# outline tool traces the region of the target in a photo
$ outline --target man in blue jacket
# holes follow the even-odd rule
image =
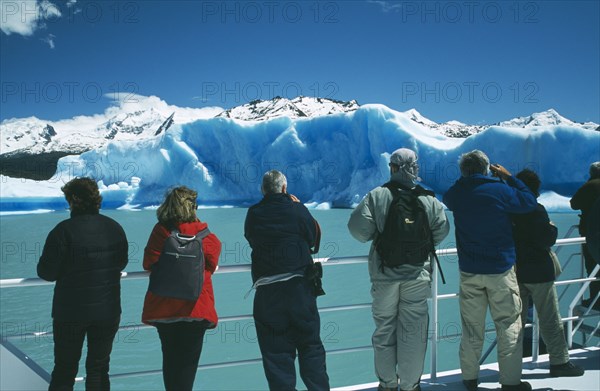
[[[265,372],[270,390],[293,391],[296,385],[295,357],[298,352],[300,375],[309,391],[320,391],[329,390],[329,380],[326,371],[325,351],[320,336],[320,320],[315,297],[323,293],[320,289],[320,278],[315,276],[315,267],[311,255],[311,249],[319,242],[320,231],[317,223],[303,204],[294,196],[287,193],[287,181],[283,173],[273,169],[263,176],[262,187],[263,199],[248,210],[245,223],[245,236],[252,249],[252,277],[256,291],[253,314]]]
[[[537,204],[535,195],[519,180],[515,178],[501,165],[490,165],[488,157],[481,151],[475,150],[460,156],[459,163],[462,177],[445,193],[443,200],[447,207],[453,212],[460,271],[460,307],[462,327],[462,335],[459,354],[464,385],[470,391],[477,390],[480,357],[483,345],[486,313],[488,305],[496,327],[498,347],[498,360],[502,390],[522,391],[531,390],[530,383],[520,381],[522,370],[522,349],[521,302],[514,268],[516,253],[512,232],[511,215],[532,212]],[[501,179],[490,178],[488,174],[491,169],[493,176]]]

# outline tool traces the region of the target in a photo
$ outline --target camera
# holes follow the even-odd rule
[[[499,177],[498,174],[498,164],[491,164],[490,167],[491,176],[494,177]]]

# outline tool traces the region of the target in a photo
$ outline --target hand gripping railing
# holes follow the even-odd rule
[[[458,293],[438,295],[438,280],[437,265],[432,261],[432,299],[431,314],[432,320],[430,338],[430,369],[432,382],[437,379],[437,350],[439,341],[438,318],[438,300],[453,299],[458,298]],[[595,279],[595,274],[587,278],[559,281],[554,284],[559,285],[566,285],[584,282],[587,284],[580,291],[569,307],[569,317],[562,320],[569,322],[569,344],[572,340],[572,333],[576,332],[579,325],[573,330],[572,325],[573,320],[582,318],[572,316],[572,310],[585,291],[586,286]],[[0,279],[0,288],[28,287],[55,284],[38,278]],[[314,260],[328,267],[334,266],[363,263],[368,262],[368,256],[320,258]],[[256,363],[260,363],[260,359],[243,360],[200,365],[199,369],[221,368]],[[319,308],[320,313],[370,308],[371,303],[364,303],[360,304],[332,306]],[[220,274],[229,273],[250,272],[250,265],[228,265],[219,267],[216,273]],[[137,272],[122,272],[122,280],[144,279],[148,277],[150,273],[145,271]],[[372,349],[371,345],[350,348],[333,350],[329,350],[326,354],[341,354]],[[139,376],[160,373],[160,369],[111,375],[111,378]],[[557,240],[556,247],[585,243],[585,238],[569,238]],[[235,321],[252,319],[252,315],[238,315],[219,319],[221,323]],[[438,257],[443,257],[458,254],[455,248],[437,250]],[[484,362],[495,346],[495,341],[483,356],[480,362]],[[140,324],[135,326],[128,325],[127,328],[135,327],[148,328],[152,326]],[[537,345],[535,341],[534,349],[535,359],[537,359]],[[26,335],[15,335],[7,338],[18,338]],[[537,322],[533,322],[534,331],[538,328]],[[442,339],[452,338],[459,335],[450,335]],[[493,329],[487,329],[486,333],[496,331]],[[32,337],[40,334],[31,333]],[[50,335],[53,333],[45,333],[44,335]],[[81,382],[84,378],[77,378]],[[596,273],[600,267],[596,267]]]

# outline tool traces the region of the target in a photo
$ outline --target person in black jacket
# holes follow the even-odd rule
[[[49,390],[72,390],[78,369],[84,339],[87,335],[86,390],[110,390],[109,364],[113,341],[119,325],[121,311],[120,298],[120,273],[128,263],[128,243],[124,230],[116,221],[99,213],[101,199],[96,182],[89,178],[75,178],[61,188],[71,209],[71,217],[59,223],[48,235],[37,268],[38,276],[48,281],[56,281],[52,309],[55,363]]]
[[[287,193],[287,181],[283,173],[272,169],[263,176],[262,187],[263,199],[248,210],[245,222],[245,236],[252,249],[252,278],[256,292],[253,312],[259,345],[263,360],[263,366],[270,390],[295,390],[296,382],[295,357],[298,352],[300,375],[309,391],[329,390],[329,381],[327,373],[325,352],[320,336],[320,319],[316,302],[316,295],[323,294],[311,255],[311,250],[319,241],[320,231],[317,223],[303,204],[294,196]]]
[[[569,360],[568,348],[565,339],[554,282],[556,278],[554,264],[550,254],[550,247],[556,243],[558,229],[550,220],[544,206],[538,203],[536,209],[530,213],[512,216],[514,226],[513,233],[515,240],[517,257],[516,262],[516,271],[522,305],[521,319],[524,327],[527,319],[530,298],[532,299],[538,314],[541,334],[548,350],[550,362],[550,373],[551,377],[568,376],[580,376],[584,373],[583,369],[572,364]],[[541,182],[537,174],[529,169],[525,169],[515,175],[538,197]]]
[[[588,231],[587,229],[590,224],[593,224],[592,211],[594,204],[600,197],[600,160],[591,164],[589,170],[589,180],[582,185],[573,196],[570,201],[571,208],[575,210],[581,210],[580,218],[579,231],[582,236],[588,236]],[[588,274],[592,272],[597,263],[590,251],[588,246],[585,242],[582,246],[582,250],[584,257],[585,267]],[[587,307],[591,304],[600,291],[600,281],[595,281],[590,283],[589,288],[590,294],[590,298],[583,301],[583,305]],[[600,310],[600,298],[593,307],[597,310]],[[600,223],[596,220],[596,230]],[[600,277],[600,273],[596,277]]]

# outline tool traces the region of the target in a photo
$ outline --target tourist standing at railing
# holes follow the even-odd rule
[[[589,171],[590,179],[581,186],[569,202],[573,210],[581,210],[579,229],[580,235],[587,236],[587,230],[588,220],[591,220],[592,209],[596,200],[600,198],[600,161],[591,164]],[[587,244],[583,243],[582,248],[586,270],[589,275],[598,264],[590,252]],[[600,290],[600,281],[596,281],[589,284],[590,298],[582,302],[587,308]],[[600,310],[600,299],[595,303],[595,308]],[[600,222],[596,221],[597,226]],[[596,277],[600,277],[600,273]]]
[[[296,371],[294,363],[297,352],[301,378],[309,391],[320,391],[329,390],[329,380],[326,370],[326,355],[320,336],[320,318],[315,298],[324,293],[320,284],[320,264],[314,264],[310,253],[316,252],[320,238],[319,226],[306,207],[294,196],[287,193],[287,180],[283,173],[273,170],[264,174],[261,189],[264,198],[248,210],[245,222],[244,233],[252,249],[251,257],[252,261],[251,268],[252,280],[256,289],[253,312],[259,346],[261,351],[264,369],[270,391],[291,391],[296,389]]]
[[[587,222],[586,233],[586,241],[589,252],[597,263],[600,264],[600,196],[594,203],[591,212],[590,217]]]
[[[470,391],[478,389],[479,363],[485,334],[485,319],[488,306],[496,327],[499,371],[502,390],[531,390],[530,383],[521,381],[522,365],[522,327],[520,315],[522,307],[514,267],[516,259],[516,251],[512,231],[511,214],[529,213],[535,210],[537,203],[534,194],[519,180],[511,176],[510,172],[500,165],[490,165],[488,157],[481,151],[475,150],[461,155],[459,162],[461,177],[444,195],[443,200],[447,207],[453,212],[460,272],[459,300],[462,328],[462,335],[459,353],[464,386]],[[490,169],[493,175],[501,179],[488,177]]]
[[[204,269],[202,278],[198,273],[198,279],[203,278],[199,296],[191,300],[171,297],[170,290],[180,295],[183,284],[192,285],[194,281],[189,281],[189,276],[180,277],[182,281],[173,281],[169,284],[170,277],[165,276],[161,283],[157,283],[156,292],[160,291],[162,295],[153,292],[154,288],[152,281],[146,295],[143,308],[142,321],[156,327],[160,340],[163,354],[162,367],[164,385],[167,391],[191,391],[193,386],[203,345],[204,336],[207,329],[215,328],[218,320],[215,305],[212,282],[212,274],[216,271],[222,244],[216,236],[208,231],[208,225],[197,218],[197,192],[186,187],[182,186],[170,190],[157,212],[158,222],[153,229],[144,252],[143,268],[150,271],[152,280],[153,269],[157,267],[159,262],[167,262],[168,258],[161,258],[167,240],[175,233],[187,238],[203,237],[201,247],[204,260]],[[162,268],[161,273],[166,273],[166,269]]]
[[[442,205],[434,196],[418,193],[417,201],[425,211],[432,241],[430,247],[426,247],[425,260],[402,264],[392,267],[384,266],[376,248],[377,239],[383,233],[389,210],[396,192],[401,193],[416,192],[421,187],[416,187],[418,176],[417,154],[413,151],[403,148],[393,152],[390,158],[390,182],[384,186],[378,187],[369,192],[352,213],[348,225],[349,230],[353,237],[362,242],[373,241],[370,249],[368,265],[371,283],[372,307],[375,329],[372,339],[374,354],[375,373],[379,381],[378,391],[396,391],[399,385],[401,390],[420,390],[420,378],[423,372],[427,344],[429,319],[427,299],[431,297],[431,252],[449,233],[449,225]]]
[[[86,390],[110,390],[109,371],[110,356],[114,338],[118,329],[121,311],[120,298],[120,273],[128,263],[128,243],[124,230],[116,221],[99,213],[102,198],[95,181],[89,178],[77,178],[70,181],[61,188],[70,207],[71,216],[57,225],[48,235],[37,268],[38,276],[47,281],[56,281],[52,309],[54,349],[54,365],[49,390],[72,390],[78,370],[84,340],[87,336],[86,379]]]
[[[550,247],[554,245],[557,239],[558,229],[550,220],[544,206],[538,203],[536,208],[532,213],[513,215],[513,231],[516,247],[516,271],[522,305],[521,320],[524,327],[528,317],[529,302],[531,297],[538,315],[540,331],[548,352],[550,361],[550,375],[554,377],[567,376],[583,376],[584,370],[570,362],[568,349],[564,333],[554,282],[556,278],[554,262],[551,257]],[[525,169],[516,175],[538,198],[541,182],[537,174],[533,170]]]

